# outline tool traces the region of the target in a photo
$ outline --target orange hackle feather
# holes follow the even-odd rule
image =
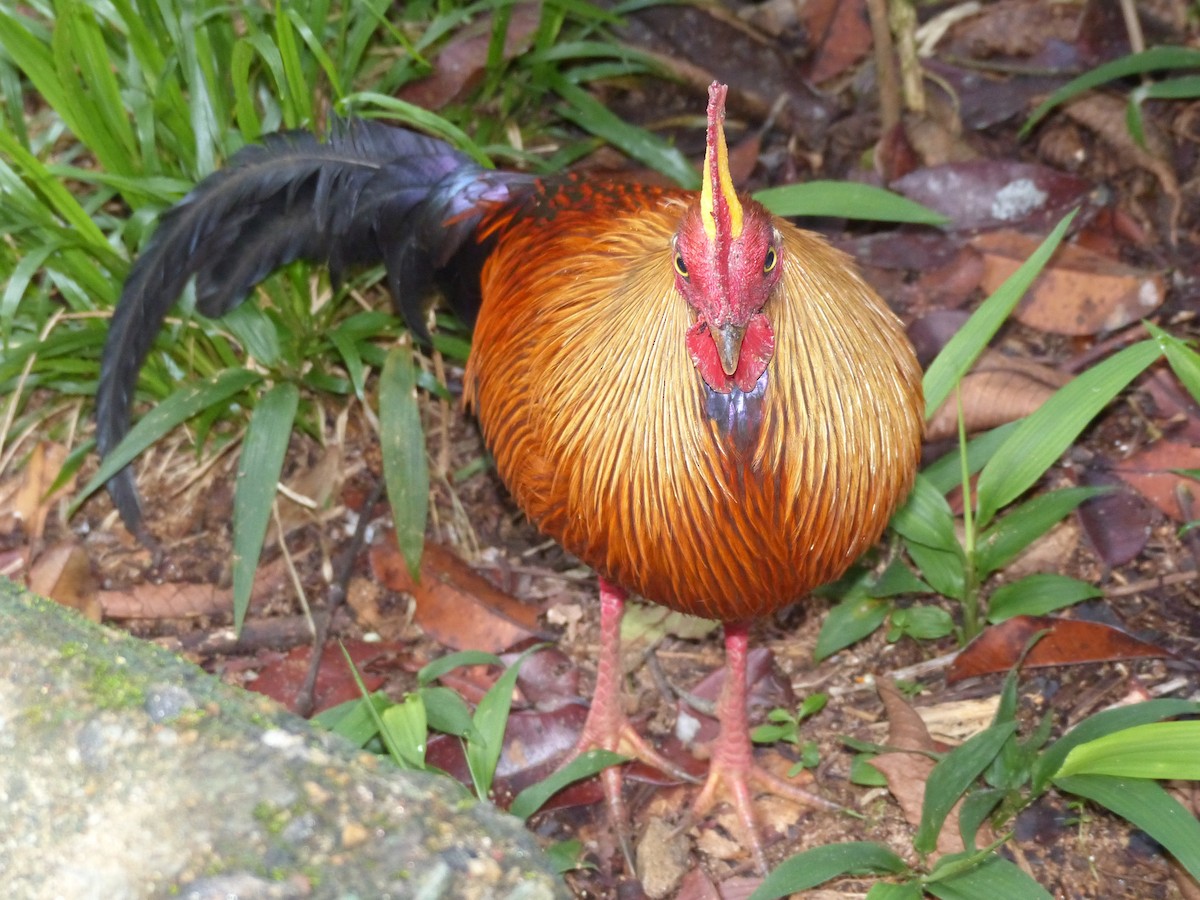
[[[922,430],[920,370],[899,322],[840,252],[781,218],[769,219],[782,237],[782,275],[764,310],[777,337],[756,442],[740,452],[705,411],[706,389],[682,341],[695,315],[674,285],[671,242],[686,216],[709,201],[690,192],[571,180],[544,188],[532,204],[545,212],[504,221],[503,238],[483,269],[483,304],[468,365],[466,389],[504,481],[533,522],[609,580],[676,610],[729,622],[771,613],[838,575],[878,537],[913,480]],[[759,203],[733,197],[745,217],[771,217]]]

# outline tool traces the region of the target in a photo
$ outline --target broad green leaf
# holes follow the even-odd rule
[[[103,460],[96,473],[72,503],[69,511],[72,515],[82,502],[143,451],[175,427],[203,410],[224,402],[231,397],[261,380],[262,375],[239,368],[227,370],[201,384],[186,384],[157,405],[134,425],[126,436]]]
[[[1006,791],[998,789],[991,788],[972,791],[967,794],[959,810],[959,831],[965,846],[972,851],[975,847],[975,839],[978,829],[987,818],[1004,798]]]
[[[699,189],[700,176],[679,150],[653,134],[623,121],[586,91],[556,72],[550,79],[552,89],[567,102],[560,109],[561,114],[589,132],[603,138],[634,158],[672,179],[687,189]]]
[[[466,749],[468,767],[479,798],[486,799],[490,794],[495,772],[503,746],[503,740],[511,706],[512,695],[521,666],[531,654],[541,649],[545,645],[539,644],[528,648],[503,672],[477,705],[473,720],[477,735],[474,740],[468,739]]]
[[[575,838],[556,842],[547,847],[545,852],[549,862],[555,872],[561,875],[567,872],[583,868],[595,868],[594,864],[589,863],[585,857],[583,842]]]
[[[942,225],[950,221],[947,217],[921,204],[888,190],[860,183],[820,180],[760,190],[752,196],[776,216],[824,216],[876,221]]]
[[[968,472],[973,475],[983,467],[1019,422],[1013,421],[975,436],[967,442],[967,462]],[[944,495],[962,484],[960,449],[957,446],[923,469],[920,475]]]
[[[939,353],[925,374],[923,382],[927,419],[932,417],[987,345],[1058,247],[1076,212],[1072,212],[1063,218],[1037,249],[976,311]]]
[[[242,303],[221,318],[221,325],[229,330],[249,355],[264,366],[269,367],[276,365],[280,358],[280,341],[278,331],[273,320],[263,309],[251,303]]]
[[[894,884],[885,882],[877,882],[869,888],[865,900],[922,900],[924,893],[923,889],[918,885],[911,883]]]
[[[1161,356],[1157,343],[1148,340],[1125,348],[1082,374],[1059,390],[1015,429],[981,472],[977,483],[978,527],[984,528],[998,511],[1030,488],[1064,452],[1098,413],[1106,406],[1136,377]]]
[[[982,862],[942,878],[937,877],[937,869],[924,883],[925,890],[940,900],[1053,900],[1052,895],[1015,864],[999,856],[993,854]]]
[[[1073,748],[1111,733],[1147,723],[1184,715],[1200,715],[1200,702],[1173,699],[1157,699],[1124,707],[1103,711],[1087,718],[1048,748],[1038,760],[1033,773],[1032,788],[1035,795],[1041,793]]]
[[[1200,67],[1200,50],[1178,47],[1155,47],[1142,52],[1129,55],[1097,67],[1074,79],[1054,92],[1034,110],[1020,131],[1021,136],[1027,135],[1034,125],[1056,106],[1106,82],[1131,75],[1142,74],[1164,69],[1189,68]]]
[[[384,474],[399,547],[414,578],[419,574],[429,500],[429,479],[425,453],[425,441],[418,408],[415,385],[416,373],[411,347],[394,347],[388,354],[380,377],[379,400],[380,442]]]
[[[424,686],[418,692],[424,704],[428,727],[443,733],[463,737],[473,736],[474,726],[470,709],[466,703],[458,693],[444,686]]]
[[[428,735],[425,706],[421,695],[413,693],[408,695],[401,701],[386,708],[381,714],[384,730],[391,743],[401,755],[407,767],[424,770]]]
[[[1089,599],[1101,596],[1102,592],[1094,586],[1070,577],[1054,573],[1037,573],[998,587],[988,599],[987,617],[989,622],[998,623],[1019,615],[1041,615]]]
[[[271,515],[271,511],[299,401],[299,391],[292,383],[282,383],[268,390],[259,401],[251,417],[239,461],[234,496],[232,564],[232,581],[235,629],[239,634],[248,607],[256,569]]]
[[[783,862],[765,878],[751,896],[749,900],[772,900],[813,887],[840,876],[850,874],[899,874],[907,872],[908,868],[902,859],[885,846],[872,842],[847,842],[818,847],[793,856]]]
[[[912,491],[906,501],[893,516],[890,524],[893,529],[908,541],[944,551],[962,553],[961,547],[955,533],[955,521],[953,513],[944,496],[923,475],[918,474]]]
[[[881,771],[870,764],[870,760],[875,758],[875,754],[860,754],[855,755],[852,759],[850,773],[850,780],[853,784],[870,787],[882,787],[887,785],[887,778]]]
[[[392,700],[380,691],[367,697],[348,701],[315,714],[311,720],[345,738],[360,748],[364,746],[380,732],[377,722],[381,720],[381,712],[392,705]]]
[[[565,766],[544,779],[521,791],[513,801],[509,809],[510,813],[520,819],[526,819],[540,808],[554,795],[568,785],[597,774],[604,769],[627,761],[628,757],[602,749],[593,749],[581,754]]]
[[[814,657],[818,662],[872,633],[883,624],[891,607],[890,603],[874,598],[861,597],[847,599],[831,609],[822,625],[814,652]]]
[[[1070,751],[1055,778],[1080,774],[1107,775],[1135,778],[1200,780],[1200,720],[1148,723],[1115,732],[1077,746]]]
[[[914,541],[908,541],[906,547],[909,555],[920,571],[923,578],[936,592],[944,596],[960,600],[964,598],[966,590],[966,572],[962,549],[956,546],[953,550],[944,550],[927,546]]]
[[[1195,400],[1200,404],[1200,355],[1192,347],[1150,322],[1144,322],[1145,326],[1162,349],[1173,371]]]
[[[934,640],[945,636],[953,632],[954,622],[949,613],[940,607],[925,605],[915,605],[911,607],[897,609],[892,612],[887,640],[892,643],[904,635],[917,640]]]
[[[997,755],[1006,741],[1016,730],[1016,722],[995,723],[971,738],[948,754],[935,765],[927,781],[921,820],[913,845],[921,853],[932,852],[946,818],[953,806]]]
[[[1061,790],[1087,798],[1119,815],[1145,832],[1170,852],[1192,877],[1200,880],[1200,822],[1156,782],[1151,780],[1120,778],[1103,775],[1076,775],[1054,779],[1054,785]]]
[[[1002,568],[1055,525],[1061,521],[1082,502],[1092,497],[1108,492],[1109,488],[1103,486],[1066,488],[1039,495],[1012,510],[979,535],[975,552],[976,571],[981,579],[991,573]]]

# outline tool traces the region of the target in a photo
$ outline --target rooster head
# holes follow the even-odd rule
[[[743,203],[735,192],[729,170],[728,154],[723,127],[727,87],[714,82],[709,89],[707,143],[701,195],[685,212],[673,242],[676,287],[697,315],[685,338],[690,357],[707,386],[718,393],[730,393],[735,387],[744,392],[751,392],[764,373],[775,349],[774,331],[763,309],[780,277],[783,259],[781,238],[765,208],[751,199]]]

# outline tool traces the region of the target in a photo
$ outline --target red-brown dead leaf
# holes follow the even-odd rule
[[[296,698],[307,677],[312,653],[312,646],[295,647],[284,656],[277,656],[259,670],[257,678],[244,684],[247,688],[270,697],[294,712]],[[326,644],[322,652],[321,663],[313,694],[313,713],[318,712],[359,697],[361,693],[338,643]],[[400,648],[384,643],[370,643],[353,640],[343,640],[342,644],[351,658],[367,690],[374,691],[384,683],[385,676],[367,671],[367,667],[373,662],[396,652]]]
[[[819,84],[841,74],[871,53],[872,39],[864,0],[845,2],[838,0],[825,0],[825,2],[809,2],[802,6],[804,19],[816,49],[807,76],[812,83]]]
[[[989,429],[1023,417],[1035,411],[1060,388],[1071,380],[1069,375],[1033,361],[1007,356],[989,349],[961,381],[959,390],[967,432],[974,433]],[[958,398],[953,394],[942,405],[932,418],[926,430],[926,440],[937,440],[957,434]]]
[[[427,77],[405,85],[398,93],[399,98],[427,109],[437,110],[452,102],[480,80],[485,70],[493,26],[493,16],[487,15],[469,27],[462,29],[444,45],[434,61],[432,73]],[[526,51],[541,19],[541,4],[528,2],[515,5],[507,26],[503,54],[504,60],[510,60]]]
[[[1032,647],[1022,665],[1030,668],[1142,658],[1157,658],[1170,656],[1169,651],[1134,637],[1114,627],[1100,623],[1046,616],[1018,616],[987,629],[972,641],[956,658],[947,671],[947,683],[952,684],[963,679],[988,674],[1008,671],[1016,663],[1033,635],[1042,630],[1049,632]]]
[[[98,597],[105,617],[112,619],[147,619],[186,618],[230,612],[232,608],[232,590],[209,583],[175,582],[154,583],[146,581],[125,589],[107,589],[99,591]],[[280,557],[260,567],[256,572],[250,600],[250,609],[257,609],[268,600],[290,590],[290,580],[284,559]]]
[[[893,684],[885,679],[879,679],[876,684],[888,718],[889,730],[886,744],[903,750],[881,754],[870,760],[870,764],[885,775],[890,792],[895,796],[907,820],[914,829],[920,825],[926,786],[936,762],[925,753],[938,749],[923,720]],[[937,850],[938,855],[959,852],[965,850],[958,823],[959,803],[948,816],[938,837]]]
[[[1014,317],[1025,325],[1052,333],[1077,336],[1116,330],[1142,318],[1162,304],[1165,294],[1165,282],[1162,274],[1138,269],[1081,247],[1063,245],[1014,311]],[[1039,245],[1040,239],[1015,231],[998,231],[977,236],[972,243],[983,255],[985,264],[982,286],[989,293],[995,290],[1024,263]]]
[[[64,542],[51,547],[34,560],[29,570],[28,583],[31,590],[79,612],[94,623],[101,620],[101,605],[97,595],[98,583],[92,571],[90,560],[85,550],[75,542]]]
[[[370,551],[370,563],[376,579],[391,589],[411,594],[416,600],[415,622],[431,636],[445,646],[458,650],[478,650],[499,653],[528,638],[545,636],[538,627],[538,611],[497,588],[473,570],[448,549],[427,542],[422,556],[419,581],[415,583],[390,531],[382,540],[373,545]]]
[[[1177,522],[1186,522],[1196,518],[1200,508],[1200,480],[1179,474],[1176,469],[1200,469],[1200,446],[1173,440],[1160,440],[1117,465],[1113,470],[1120,478],[1136,490],[1167,516]]]

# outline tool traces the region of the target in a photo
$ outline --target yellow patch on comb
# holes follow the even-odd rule
[[[721,220],[726,219],[728,238],[738,238],[743,226],[743,211],[735,191],[729,170],[728,153],[723,127],[727,86],[714,82],[709,90],[707,141],[701,201],[701,216],[704,229],[710,241],[716,240]]]

